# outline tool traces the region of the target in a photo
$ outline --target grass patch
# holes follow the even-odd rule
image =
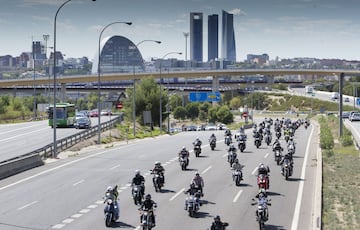
[[[340,229],[360,229],[360,212],[358,211],[360,208],[360,195],[359,191],[360,185],[360,162],[359,153],[353,145],[348,145],[342,141],[336,143],[332,149],[323,150],[323,183],[322,194],[323,198],[322,221],[322,225],[323,229],[337,230]],[[336,118],[326,117],[324,121],[318,121],[327,123],[327,128],[331,128],[331,133],[334,139],[341,139],[338,134],[339,123]],[[349,130],[344,131],[344,136],[349,136]]]

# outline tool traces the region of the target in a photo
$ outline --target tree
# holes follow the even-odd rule
[[[187,117],[191,119],[192,120],[193,120],[198,117],[199,113],[199,103],[197,102],[193,102],[186,105],[187,114]]]
[[[217,120],[225,124],[229,124],[233,122],[233,115],[230,110],[228,106],[224,105],[225,106],[221,106],[216,113]]]
[[[235,97],[231,99],[230,104],[230,108],[234,110],[236,110],[240,108],[241,106],[241,101],[240,97]]]
[[[185,120],[187,114],[187,110],[183,107],[181,106],[179,106],[175,108],[173,112],[174,118],[176,119]]]
[[[216,114],[219,107],[220,106],[214,106],[216,107],[211,107],[208,112],[208,121],[211,123],[215,123],[217,120],[217,116]]]

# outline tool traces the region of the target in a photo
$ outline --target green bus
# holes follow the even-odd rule
[[[76,123],[75,114],[75,104],[65,103],[57,103],[56,106],[56,127],[74,127],[75,121]],[[54,105],[50,105],[48,108],[48,113],[49,123],[48,121],[49,126],[53,127],[54,123],[53,121],[53,117]]]

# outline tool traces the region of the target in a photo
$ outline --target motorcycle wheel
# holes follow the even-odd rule
[[[289,175],[288,170],[285,170],[285,179],[288,180]]]
[[[111,214],[107,214],[105,218],[105,223],[106,227],[110,227],[111,225],[111,221],[112,217]]]
[[[236,186],[240,186],[241,182],[241,180],[239,176],[236,178]]]
[[[261,230],[265,230],[265,225],[263,221],[261,219],[259,222],[259,229]]]

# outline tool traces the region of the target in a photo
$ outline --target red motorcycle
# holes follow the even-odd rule
[[[269,189],[269,180],[268,176],[264,174],[260,174],[259,176],[258,174],[257,180],[258,188],[261,189],[265,189],[265,190]]]

